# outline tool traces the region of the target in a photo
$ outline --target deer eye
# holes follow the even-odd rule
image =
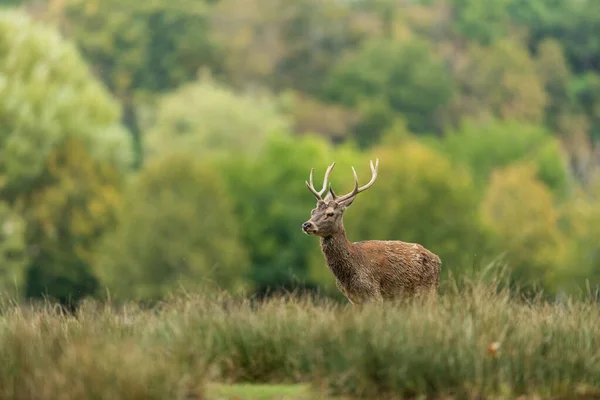
[[[329,212],[326,214],[329,218],[330,217],[334,216],[334,213],[333,212]]]

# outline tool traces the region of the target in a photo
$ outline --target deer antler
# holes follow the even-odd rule
[[[323,182],[323,186],[321,190],[317,191],[314,187],[313,180],[313,176],[314,168],[311,168],[309,179],[309,182],[305,182],[308,188],[315,196],[319,200],[323,200],[322,196],[327,189],[328,180],[331,172],[335,165],[335,161],[326,170]]]
[[[379,161],[377,157],[375,167],[370,159],[370,166],[372,174],[371,180],[365,185],[359,188],[358,183],[358,176],[353,166],[352,169],[354,176],[354,189],[349,193],[343,196],[337,197],[330,185],[330,193],[333,199],[339,203],[346,201],[356,196],[357,194],[366,190],[373,185],[377,177],[378,173],[378,169]]]

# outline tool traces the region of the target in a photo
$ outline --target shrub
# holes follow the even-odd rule
[[[106,237],[105,244],[99,247],[95,269],[103,284],[117,297],[127,299],[158,300],[179,285],[188,288],[205,288],[215,285],[234,291],[244,287],[248,264],[248,255],[240,239],[240,229],[225,189],[213,165],[200,162],[188,155],[174,153],[151,161],[130,184],[119,217],[119,224],[116,230]]]

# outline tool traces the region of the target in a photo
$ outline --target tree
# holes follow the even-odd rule
[[[268,87],[277,91],[287,88],[297,90],[314,96],[320,94],[323,81],[329,74],[337,59],[346,51],[354,48],[368,36],[377,34],[380,30],[380,26],[374,14],[366,12],[356,12],[345,2],[330,0],[297,0],[293,2],[285,0],[247,0],[242,6],[237,0],[220,0],[211,14],[211,26],[215,39],[224,49],[225,70],[228,81],[237,87],[256,86]]]
[[[536,165],[537,177],[550,187],[557,195],[566,194],[569,184],[568,170],[560,143],[554,138],[542,126],[511,121],[493,120],[487,123],[475,123],[471,121],[465,121],[458,130],[449,130],[441,141],[435,143],[443,152],[449,155],[455,160],[469,167],[472,171],[476,183],[481,186],[486,183],[495,169],[506,167],[513,163],[528,160]]]
[[[433,53],[431,46],[427,42],[417,39],[401,41],[381,40],[371,40],[362,44],[358,50],[339,61],[326,85],[325,98],[352,107],[356,107],[364,113],[366,121],[362,127],[357,128],[358,142],[372,144],[377,142],[383,130],[391,125],[395,113],[405,119],[410,130],[416,133],[439,132],[440,126],[436,115],[449,101],[452,95],[453,87],[450,75],[441,62]],[[373,123],[383,118],[383,122],[376,132],[372,132]]]
[[[564,49],[568,60],[573,70],[576,74],[591,70],[600,70],[600,45],[596,39],[596,33],[600,26],[600,11],[595,0],[566,1],[562,0],[512,0],[510,11],[514,21],[529,29],[529,45],[534,50],[540,42],[550,38],[557,39]]]
[[[600,246],[598,240],[600,236],[600,205],[598,196],[600,188],[597,181],[595,185],[591,185],[589,193],[577,192],[563,205],[561,219],[565,236],[569,238],[568,254],[567,261],[562,269],[555,274],[553,284],[559,288],[573,293],[577,291],[582,292],[588,284],[594,294],[600,287]]]
[[[282,109],[291,116],[293,123],[293,131],[299,134],[314,133],[327,137],[332,143],[338,143],[346,140],[353,129],[361,121],[357,111],[335,103],[326,103],[315,98],[295,91],[288,91],[281,96],[281,101]]]
[[[570,82],[572,78],[570,69],[564,56],[560,43],[552,39],[541,41],[537,49],[536,63],[537,72],[541,79],[544,83],[546,92],[549,98],[546,110],[546,120],[549,126],[556,131],[560,131],[560,125],[559,121],[562,116],[573,112],[574,105],[570,95]]]
[[[38,177],[42,174],[49,154],[69,138],[80,138],[86,145],[86,149],[95,157],[120,167],[127,167],[131,161],[129,139],[119,123],[120,109],[102,85],[93,78],[88,68],[73,45],[63,40],[55,29],[33,22],[22,13],[14,11],[0,11],[0,128],[0,174],[4,181],[0,191],[0,196],[12,201],[21,193],[29,191],[36,185]]]
[[[592,181],[600,166],[597,161],[595,155],[597,148],[589,136],[589,119],[583,114],[572,113],[574,114],[561,114],[557,120],[560,138],[566,153],[571,173],[574,179],[586,186]]]
[[[580,110],[587,116],[590,123],[590,130],[589,135],[592,141],[597,143],[600,139],[600,73],[592,72],[588,72],[572,79],[570,87],[571,96],[575,99]]]
[[[187,84],[160,99],[156,112],[155,120],[148,123],[149,127],[146,134],[145,149],[147,156],[152,157],[170,151],[187,151],[199,156],[220,152],[231,153],[257,153],[262,147],[266,137],[274,132],[290,129],[290,122],[278,109],[276,100],[266,95],[255,93],[245,93],[239,94],[219,84],[208,76],[195,82]]]
[[[43,174],[39,179],[42,185],[17,200],[18,208],[27,220],[27,244],[33,255],[28,269],[26,293],[29,297],[49,296],[63,303],[76,303],[80,298],[96,294],[98,283],[91,266],[94,259],[93,255],[97,245],[107,231],[111,230],[117,223],[116,214],[121,202],[122,173],[109,164],[99,162],[90,157],[81,141],[72,139],[50,154]]]
[[[101,281],[101,285],[109,289],[112,296],[119,299],[156,301],[161,299],[181,286],[187,289],[204,290],[215,285],[233,292],[243,289],[246,283],[248,262],[247,253],[240,239],[240,228],[231,202],[219,177],[217,165],[197,161],[193,155],[174,152],[149,161],[131,183],[126,192],[126,197],[119,213],[119,224],[98,249],[95,270]]]
[[[560,44],[573,76],[569,91],[572,105],[578,108],[577,111],[584,111],[591,122],[590,134],[596,141],[600,134],[600,125],[598,117],[599,103],[597,93],[600,81],[596,75],[600,70],[600,45],[596,39],[596,33],[600,27],[600,12],[596,2],[592,0],[571,1],[549,0],[514,0],[510,10],[514,20],[519,24],[528,28],[528,44],[531,50],[536,49],[545,41],[553,40]]]
[[[495,0],[486,2],[482,2],[477,0],[450,0],[455,17],[455,27],[459,33],[482,44],[487,45],[505,36],[510,28],[510,19],[509,8],[513,0]]]
[[[492,234],[494,246],[499,254],[505,254],[505,260],[512,271],[511,281],[527,289],[536,284],[547,288],[553,276],[564,262],[567,248],[565,238],[558,228],[559,214],[554,205],[552,195],[546,186],[536,178],[536,169],[528,163],[519,163],[497,170],[493,173],[481,205],[481,211],[484,225]]]
[[[62,39],[57,31],[43,24],[34,22],[20,11],[1,11],[0,16],[0,93],[0,173],[0,198],[16,213],[24,219],[26,247],[28,261],[24,294],[34,297],[48,295],[64,302],[78,299],[95,291],[95,279],[89,270],[90,254],[96,241],[113,220],[111,216],[117,202],[122,176],[131,164],[130,138],[120,124],[120,108],[101,83],[95,80],[73,44]]]
[[[514,40],[503,39],[494,42],[491,46],[487,47],[471,44],[467,53],[467,61],[456,66],[455,76],[458,82],[460,95],[454,99],[451,112],[462,117],[467,116],[484,120],[489,118],[512,119],[522,122],[538,124],[543,121],[544,113],[548,101],[543,82],[537,74],[535,63],[526,49]]]
[[[0,266],[0,292],[6,294],[8,293],[14,296],[21,294],[24,287],[25,277],[25,271],[29,261],[29,256],[26,249],[25,232],[25,220],[17,213],[5,202],[0,202]]]
[[[52,0],[48,18],[57,22],[65,33],[75,42],[96,73],[121,102],[124,109],[123,121],[132,132],[137,166],[142,162],[141,153],[142,144],[141,131],[138,125],[138,107],[145,101],[147,96],[173,89],[195,78],[199,69],[203,67],[218,69],[220,64],[220,53],[209,32],[209,2],[192,0],[161,1],[113,0]]]

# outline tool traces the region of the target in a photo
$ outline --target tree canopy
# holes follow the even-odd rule
[[[107,89],[96,80],[74,44],[65,40],[53,28],[36,23],[21,13],[0,10],[0,90],[3,94],[0,99],[0,174],[3,178],[2,190],[11,197],[31,189],[44,170],[45,161],[51,152],[70,138],[80,138],[94,156],[120,167],[127,167],[131,164],[129,138],[120,123],[120,108]]]
[[[421,0],[417,1],[255,0],[157,0],[145,1],[22,0],[0,2],[0,263],[6,266],[0,275],[1,290],[27,297],[51,296],[65,303],[110,292],[117,298],[158,301],[176,289],[207,290],[214,284],[240,294],[306,286],[335,296],[337,290],[315,239],[299,230],[315,203],[304,184],[312,167],[316,177],[335,161],[332,183],[339,192],[351,189],[353,165],[361,178],[369,174],[368,159],[380,158],[380,175],[374,187],[360,196],[346,214],[345,223],[351,240],[383,239],[419,242],[441,256],[444,275],[465,276],[499,258],[511,269],[511,284],[540,285],[550,295],[563,291],[574,293],[585,283],[599,285],[598,183],[600,179],[600,63],[597,34],[600,30],[600,9],[593,0]]]

